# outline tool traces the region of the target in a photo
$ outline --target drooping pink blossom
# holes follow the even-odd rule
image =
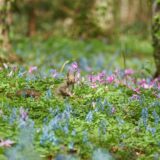
[[[8,139],[9,140],[0,140],[0,147],[11,147],[12,145],[13,143],[14,145],[14,142]]]
[[[146,80],[145,79],[141,79],[138,83],[140,85],[147,83],[146,82]]]
[[[107,80],[108,83],[112,83],[115,79],[114,75],[110,75],[112,76],[108,76],[106,80]]]
[[[149,89],[152,88],[152,84],[147,83],[145,79],[141,79],[143,80],[140,80],[138,84],[143,88],[145,89]]]
[[[128,76],[134,74],[134,70],[130,69],[126,69],[124,72],[126,76]]]
[[[133,91],[134,91],[138,94],[142,93],[140,92],[140,88],[134,88]]]
[[[97,76],[97,79],[100,84],[104,84],[105,82],[105,76],[106,76],[104,71],[100,72]]]
[[[36,67],[38,66],[30,66],[28,71],[31,75],[35,70],[36,72],[38,68]]]
[[[88,75],[88,78],[89,82],[95,83],[97,80],[97,76],[93,75]]]

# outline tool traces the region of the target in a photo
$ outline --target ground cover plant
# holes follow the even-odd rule
[[[0,92],[0,159],[5,160],[20,160],[24,159],[31,160],[47,159],[45,160],[57,159],[65,159],[69,160],[74,159],[79,159],[86,160],[91,159],[95,160],[114,159],[146,159],[159,159],[160,155],[160,78],[153,79],[150,75],[155,71],[150,69],[153,65],[152,61],[148,64],[145,59],[151,59],[152,47],[147,47],[148,57],[143,58],[144,46],[142,41],[139,48],[132,46],[125,38],[127,45],[127,51],[131,51],[129,56],[126,51],[118,42],[113,44],[116,46],[107,45],[98,41],[80,41],[74,42],[69,39],[58,39],[54,40],[47,40],[43,45],[36,43],[32,46],[28,43],[29,39],[22,41],[16,42],[14,50],[19,54],[23,56],[26,61],[22,64],[10,65],[12,64],[3,63],[0,69],[0,79],[1,79]],[[141,52],[142,58],[134,59],[134,52]],[[127,58],[125,63],[122,52],[124,52]],[[101,57],[99,60],[97,57],[98,52]],[[117,64],[112,66],[115,60]],[[110,67],[106,66],[110,61]],[[139,68],[134,70],[130,68]],[[94,52],[92,56],[89,55]],[[111,54],[116,56],[110,56]]]
[[[75,0],[40,0],[25,0],[21,1],[15,0],[0,0],[0,160],[160,160],[160,0],[148,0],[144,1],[140,0]]]

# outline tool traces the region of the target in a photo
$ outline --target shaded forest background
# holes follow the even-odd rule
[[[1,15],[0,16],[1,25],[0,28],[0,40],[2,43],[2,50],[10,50],[11,46],[10,39],[15,40],[23,37],[40,37],[46,41],[49,37],[69,37],[73,39],[103,39],[109,43],[113,43],[117,39],[121,39],[121,37],[131,35],[135,36],[138,39],[147,40],[151,42],[151,37],[153,37],[153,45],[155,49],[154,56],[156,63],[157,73],[156,71],[156,76],[160,74],[158,73],[160,61],[156,59],[160,59],[159,44],[159,17],[159,8],[160,3],[159,0],[152,1],[152,0],[107,0],[86,0],[82,2],[81,0],[72,1],[64,0],[57,0],[51,1],[47,0],[25,0],[21,1],[17,0],[0,0],[1,7],[0,10]]]
[[[22,33],[31,36],[35,35],[37,33],[42,34],[43,32],[46,36],[53,35],[63,35],[73,37],[91,38],[92,37],[101,37],[105,36],[110,37],[116,34],[121,33],[127,33],[131,31],[136,34],[136,33],[141,32],[145,35],[149,35],[150,28],[152,15],[152,9],[151,2],[148,0],[111,0],[86,0],[83,2],[80,0],[73,1],[63,0],[45,1],[47,0],[25,0],[20,2],[18,0],[12,3],[12,17],[10,17],[10,23],[13,23],[14,29],[14,33]]]

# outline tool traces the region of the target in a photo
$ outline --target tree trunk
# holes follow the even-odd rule
[[[28,35],[31,36],[35,35],[36,31],[36,18],[35,9],[33,8],[31,8],[30,12],[28,14]]]
[[[11,63],[18,62],[22,62],[22,58],[13,53],[12,48],[10,41],[9,34],[9,27],[11,24],[11,0],[0,0],[0,65],[2,65],[2,64],[7,62]]]
[[[28,36],[34,36],[36,33],[36,29],[37,29],[36,25],[37,19],[36,10],[37,12],[37,6],[39,2],[39,0],[28,0],[25,2],[27,2],[26,6],[27,6],[28,22],[28,33],[27,31]]]
[[[7,53],[10,49],[11,47],[9,39],[9,20],[10,4],[10,0],[0,0],[0,52],[2,56],[2,52],[3,52]]]
[[[156,66],[156,70],[155,77],[159,77],[160,75],[160,1],[156,0],[154,4],[153,5],[153,18],[152,33],[153,41],[154,53],[154,57]]]

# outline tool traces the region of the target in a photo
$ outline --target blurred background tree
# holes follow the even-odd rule
[[[3,52],[8,52],[6,51],[10,50],[11,45],[10,47],[9,32],[9,27],[11,24],[11,14],[10,16],[11,12],[10,14],[11,4],[11,0],[0,0],[0,51]]]
[[[152,33],[153,38],[154,54],[155,62],[156,66],[156,70],[155,77],[156,77],[160,76],[160,0],[155,0],[153,3],[153,18]]]

